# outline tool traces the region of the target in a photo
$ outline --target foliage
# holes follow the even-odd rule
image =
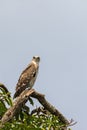
[[[6,107],[11,106],[12,106],[12,100],[9,93],[8,92],[8,91],[3,84],[0,84],[0,118],[1,118],[8,108]]]
[[[0,130],[64,130],[62,129],[65,125],[57,119],[59,118],[55,116],[48,112],[49,111],[44,112],[40,111],[41,112],[34,112],[32,115],[31,112],[28,106],[26,107],[21,109],[20,113],[18,113],[16,117],[9,122],[5,123],[5,125]],[[6,93],[4,89],[0,87],[0,118],[2,118],[3,114],[7,111],[8,107],[9,105],[9,107],[12,106],[12,102],[13,102],[10,96],[8,96],[7,91]],[[33,101],[34,100],[30,99],[30,102],[33,106]]]

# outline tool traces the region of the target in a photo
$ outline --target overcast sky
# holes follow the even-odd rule
[[[87,125],[87,65],[87,0],[0,0],[0,81],[6,85],[13,95],[17,81],[22,71],[29,63],[34,55],[39,55],[41,58],[40,69],[38,77],[34,87],[36,90],[46,95],[47,100],[50,102],[63,113],[68,120],[72,118],[79,123],[72,127],[73,130],[86,130],[87,128],[86,123]]]

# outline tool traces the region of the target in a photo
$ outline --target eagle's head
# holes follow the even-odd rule
[[[37,63],[41,62],[40,61],[40,57],[38,56],[33,56],[33,59],[32,60]]]

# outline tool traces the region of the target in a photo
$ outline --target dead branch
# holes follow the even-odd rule
[[[18,112],[20,112],[21,109],[25,104],[28,100],[30,96],[37,99],[42,105],[44,108],[44,109],[48,111],[52,114],[56,116],[58,116],[59,121],[63,123],[67,126],[71,123],[57,110],[57,109],[46,100],[44,95],[37,92],[33,89],[28,90],[28,89],[24,90],[20,95],[20,96],[15,99],[13,103],[13,106],[8,109],[7,111],[3,116],[1,120],[1,125],[2,125],[7,122],[11,120]]]
[[[19,112],[21,108],[27,101],[29,97],[34,91],[34,89],[30,89],[32,90],[26,90],[21,93],[19,97],[15,98],[17,99],[15,101],[14,99],[13,106],[9,108],[3,116],[1,120],[1,124],[3,125],[5,123],[9,121],[15,116],[17,112]]]
[[[59,117],[57,118],[66,125],[67,125],[71,124],[69,122],[58,110],[46,100],[44,95],[39,93],[35,91],[31,94],[31,97],[38,99],[38,101],[42,104],[45,109],[46,109],[52,114]]]

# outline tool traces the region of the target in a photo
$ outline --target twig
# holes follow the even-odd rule
[[[47,114],[49,112],[43,107],[39,107],[35,109],[34,108],[31,112],[31,115],[35,114],[36,112],[38,116],[40,113]]]

